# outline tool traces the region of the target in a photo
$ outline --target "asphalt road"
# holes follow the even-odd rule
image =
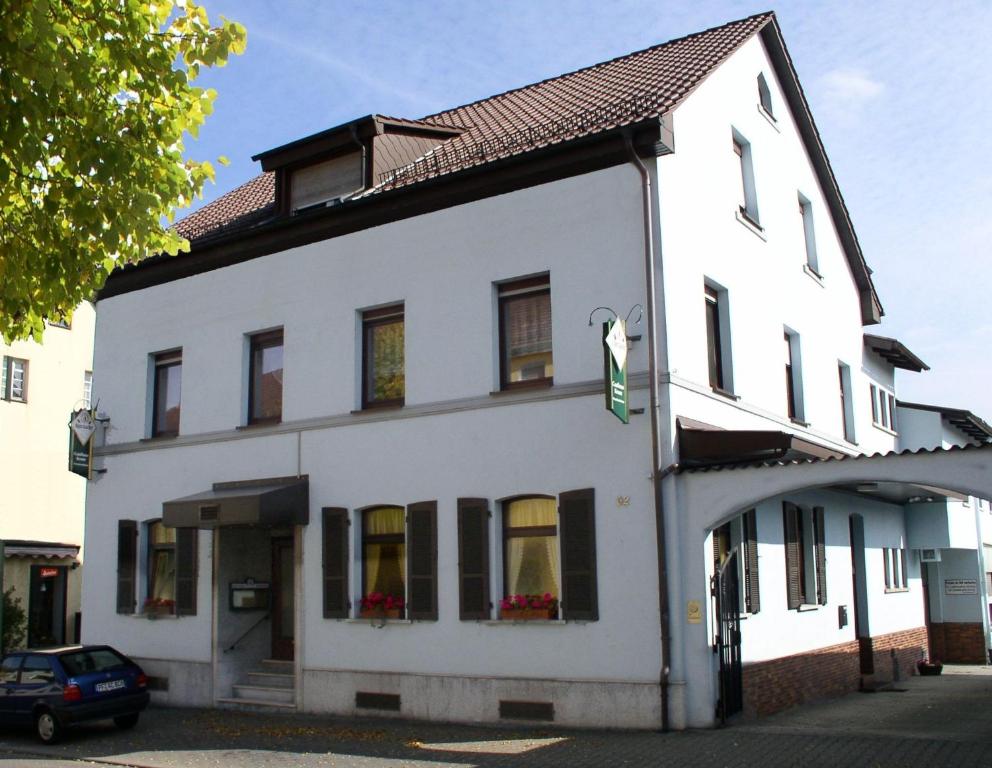
[[[119,731],[110,724],[96,724],[71,731],[65,742],[48,748],[35,742],[31,733],[0,730],[0,768],[77,768],[108,765],[147,768],[485,768],[602,768],[606,766],[759,766],[846,766],[870,768],[992,768],[992,667],[948,668],[940,678],[913,678],[889,693],[858,694],[722,729],[676,733],[581,731],[550,728],[456,726],[405,721],[165,708],[150,709],[134,731]]]

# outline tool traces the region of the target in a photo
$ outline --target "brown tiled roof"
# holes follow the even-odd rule
[[[461,135],[442,142],[412,164],[384,173],[367,195],[491,162],[501,158],[656,117],[672,109],[733,52],[774,18],[773,13],[763,13],[579,70],[416,120],[390,118],[399,123],[446,126],[466,129]],[[178,232],[191,240],[264,219],[274,202],[274,181],[271,174],[263,174],[200,209],[175,225]]]

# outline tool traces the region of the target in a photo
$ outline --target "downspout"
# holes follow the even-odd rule
[[[671,658],[670,651],[670,627],[669,584],[667,567],[665,519],[662,492],[663,474],[661,470],[659,430],[659,381],[656,354],[657,324],[655,301],[655,256],[653,244],[652,186],[648,170],[636,153],[629,132],[624,134],[624,140],[631,162],[641,175],[647,296],[646,302],[650,412],[652,460],[652,478],[654,497],[659,595],[661,654],[661,673],[660,678],[662,731],[669,731],[669,682]]]

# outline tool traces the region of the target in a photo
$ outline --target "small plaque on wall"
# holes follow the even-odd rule
[[[266,582],[256,582],[250,578],[242,582],[232,582],[229,586],[229,608],[234,611],[244,611],[265,610],[269,609],[269,596],[270,584]]]
[[[978,591],[977,580],[973,579],[944,579],[945,595],[977,595]]]

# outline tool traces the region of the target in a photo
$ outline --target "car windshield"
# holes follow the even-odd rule
[[[103,671],[121,667],[127,663],[123,657],[109,649],[93,649],[73,652],[61,655],[60,660],[67,674],[71,676]]]

